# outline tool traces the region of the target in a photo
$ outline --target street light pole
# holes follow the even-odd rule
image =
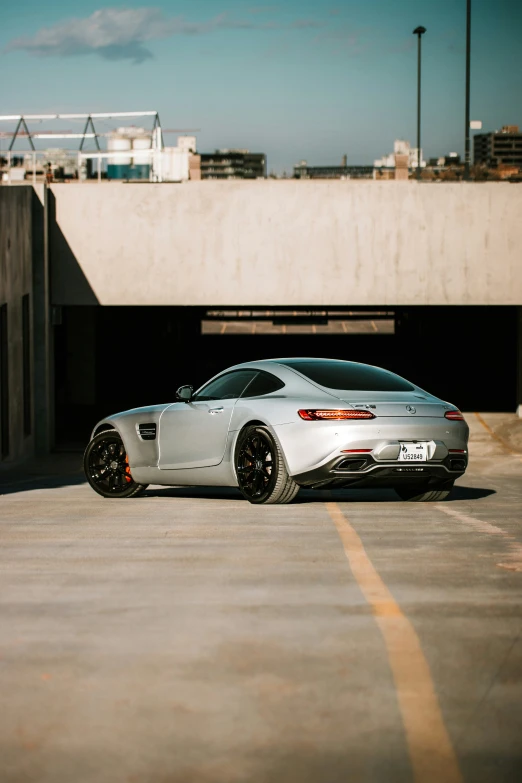
[[[412,32],[418,36],[418,69],[417,92],[417,180],[421,180],[421,37],[426,31],[426,27],[419,26]]]
[[[469,181],[470,177],[470,54],[471,32],[471,0],[467,0],[466,43],[466,76],[465,99],[465,141],[464,180]]]

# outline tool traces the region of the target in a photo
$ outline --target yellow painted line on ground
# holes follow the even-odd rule
[[[509,443],[496,433],[494,431],[485,421],[481,415],[477,412],[473,413],[477,419],[486,431],[510,453],[515,456],[522,460],[522,455],[520,454],[511,447]]]
[[[384,640],[394,680],[400,710],[405,730],[415,783],[463,783],[456,756],[444,722],[428,663],[423,653],[419,639],[411,623],[402,611],[370,560],[360,538],[336,502],[325,504],[336,527],[353,575],[372,610]]]

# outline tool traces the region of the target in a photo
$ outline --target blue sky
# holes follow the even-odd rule
[[[411,32],[419,23],[428,29],[423,41],[423,147],[427,157],[464,150],[465,0],[267,0],[173,0],[146,5],[143,1],[103,5],[103,0],[45,3],[21,0],[3,6],[0,34],[1,114],[157,109],[165,128],[201,128],[197,144],[201,151],[237,146],[267,153],[269,169],[291,171],[292,165],[303,158],[311,164],[336,164],[345,153],[350,163],[368,163],[392,149],[394,138],[416,139],[416,38]],[[473,0],[471,114],[489,130],[505,124],[522,124],[522,2],[518,0]]]

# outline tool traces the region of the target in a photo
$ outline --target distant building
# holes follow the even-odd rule
[[[201,153],[201,179],[254,179],[266,177],[266,156],[261,153],[252,153],[247,150],[230,149],[232,150],[217,150],[213,153]]]
[[[461,159],[459,154],[455,152],[450,152],[448,155],[440,156],[437,158],[430,158],[427,165],[431,168],[441,168],[446,167],[461,166]]]
[[[342,166],[308,166],[307,161],[302,161],[298,164],[294,166],[294,178],[303,179],[368,179],[373,177],[373,165],[348,165],[346,154],[343,158]]]
[[[108,151],[113,153],[107,160],[107,179],[112,180],[149,180],[151,172],[152,131],[137,126],[125,126],[117,129],[109,135],[107,147]]]
[[[396,157],[400,156],[402,168],[404,156],[407,156],[409,169],[416,169],[418,165],[419,152],[418,148],[412,148],[409,141],[400,139],[394,141],[394,152],[384,156],[380,159],[376,159],[374,162],[375,169],[394,169],[396,166]],[[426,167],[426,162],[423,158],[422,148],[420,152],[421,164],[421,168]]]
[[[186,152],[194,154],[197,148],[196,143],[196,136],[191,136],[184,135],[177,138],[177,148]]]
[[[76,179],[78,175],[78,154],[68,149],[50,148],[43,151],[23,153],[23,160],[20,156],[11,158],[11,170],[3,172],[3,180],[8,181],[21,181],[25,180],[40,181],[45,177],[50,181],[59,181]],[[0,168],[7,164],[7,160],[0,159]]]
[[[196,138],[192,136],[178,136],[176,147],[164,147],[160,154],[161,156],[161,171],[162,181],[167,182],[185,182],[188,180],[201,180],[200,159],[201,156],[196,153]]]
[[[409,158],[408,154],[403,154],[395,153],[394,157],[395,159],[395,174],[394,179],[397,181],[407,181],[409,178]]]
[[[515,166],[521,169],[522,165],[522,134],[516,125],[502,127],[500,131],[477,134],[474,137],[474,164],[495,168],[501,165]]]
[[[396,178],[396,168],[386,167],[388,168],[373,168],[373,179],[378,181],[383,180],[395,180]],[[397,178],[408,179],[409,176],[404,177],[400,174]],[[406,174],[408,175],[408,169],[406,169]]]
[[[189,154],[189,180],[201,180],[201,155],[197,154]]]
[[[150,182],[153,178],[152,163],[164,182],[184,182],[195,179],[200,179],[200,156],[196,154],[196,138],[192,136],[179,136],[175,147],[164,147],[159,151],[153,152],[153,142],[152,131],[132,126],[120,128],[109,136],[108,149],[112,154],[108,157],[107,178],[111,180],[145,180]],[[97,176],[92,166],[88,168],[87,176]]]

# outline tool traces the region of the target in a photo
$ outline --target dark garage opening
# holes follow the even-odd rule
[[[271,357],[308,356],[337,358],[374,364],[392,370],[464,410],[514,411],[516,406],[517,341],[517,308],[497,306],[374,308],[333,308],[329,311],[313,306],[297,311],[279,307],[275,316],[270,309],[264,323],[273,326],[253,332],[251,322],[264,308],[225,308],[110,306],[63,306],[55,331],[55,421],[57,445],[85,443],[95,422],[112,413],[143,405],[173,401],[177,387],[189,383],[197,387],[214,374],[235,363]],[[210,315],[231,310],[227,323],[236,318],[239,329],[221,331],[204,327]],[[333,312],[340,312],[347,327],[323,328],[334,319]]]

